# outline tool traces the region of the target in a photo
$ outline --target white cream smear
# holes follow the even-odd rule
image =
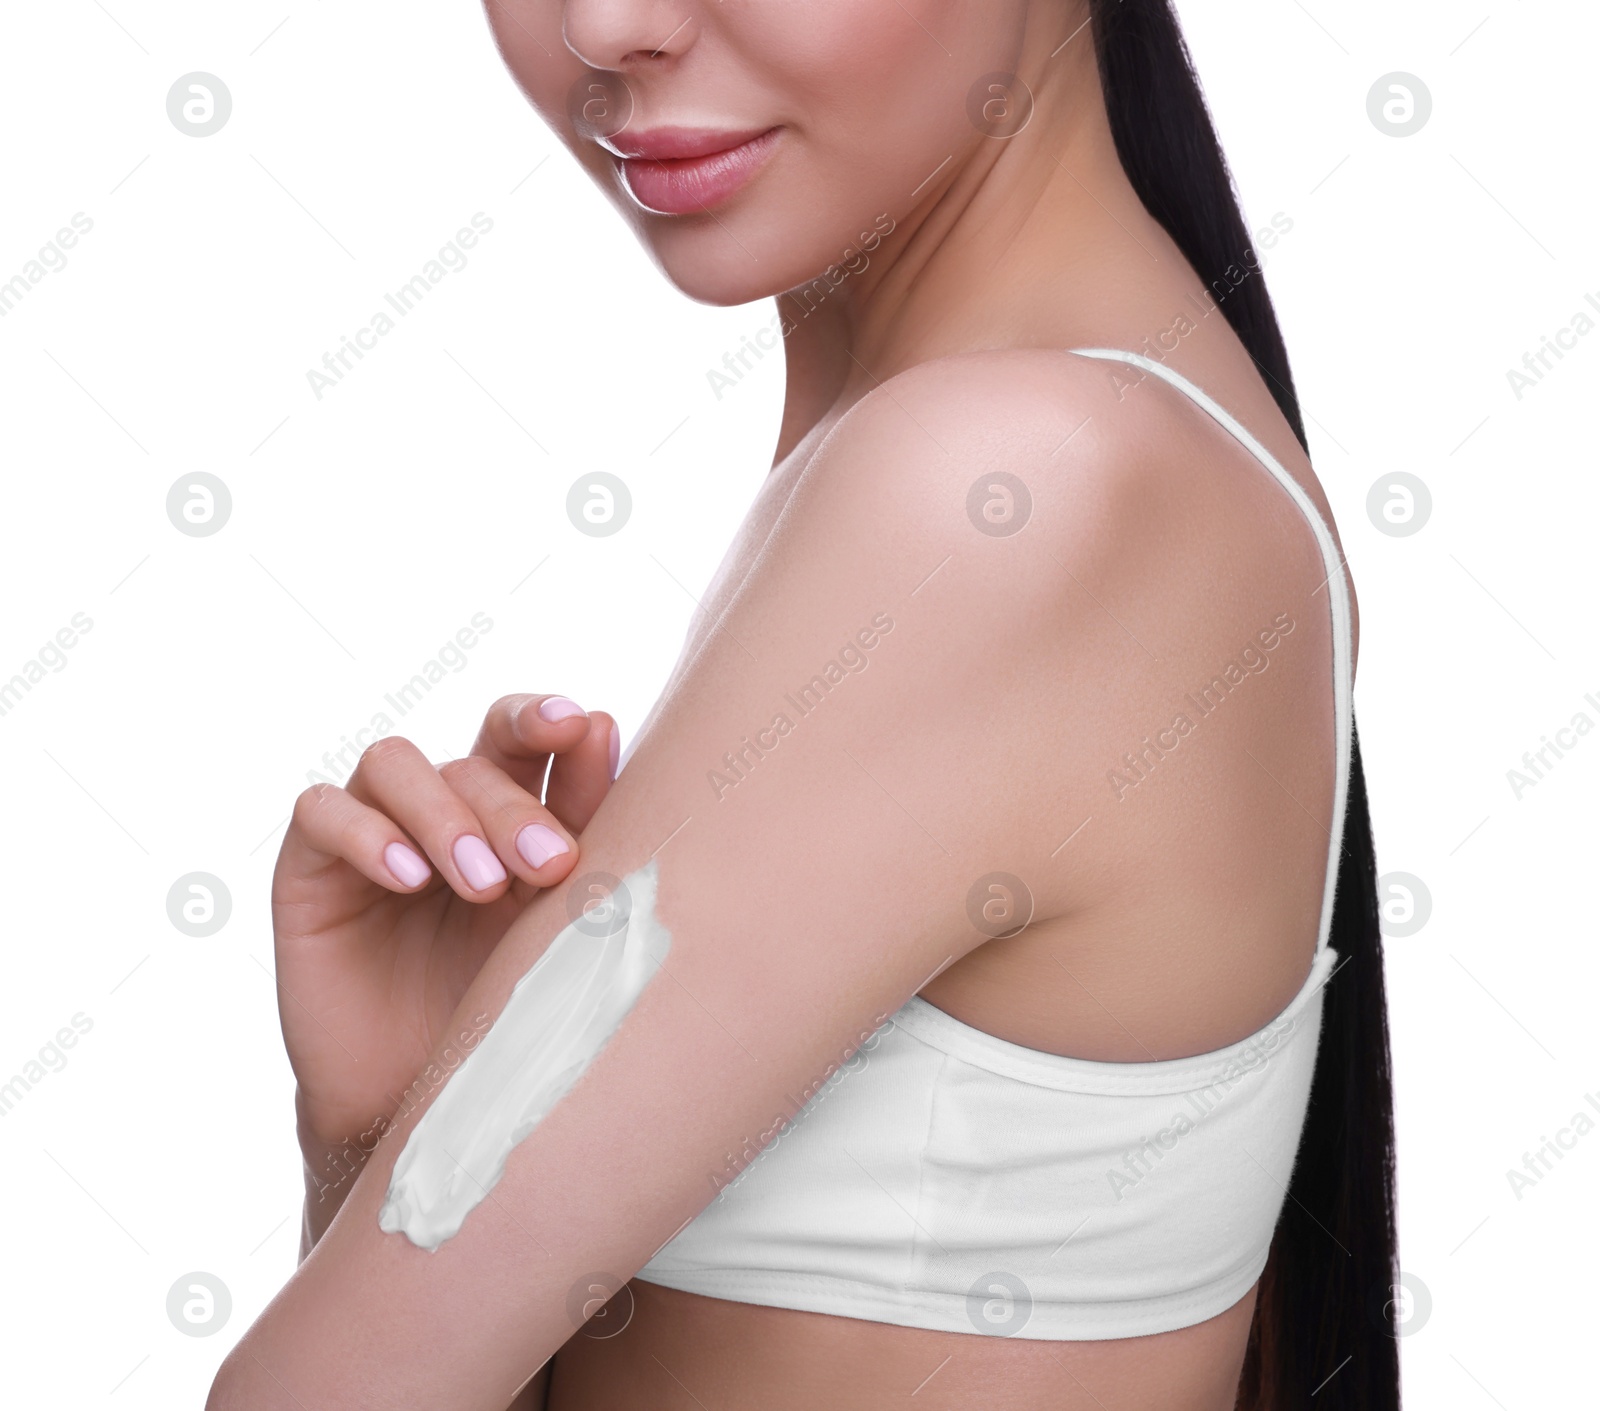
[[[412,1131],[393,1170],[378,1224],[384,1232],[402,1232],[418,1247],[433,1251],[459,1231],[465,1218],[499,1182],[512,1149],[529,1135],[583,1074],[626,1017],[670,951],[671,935],[655,916],[657,866],[654,860],[627,876],[610,899],[563,929],[516,984],[495,1024],[453,1074]]]

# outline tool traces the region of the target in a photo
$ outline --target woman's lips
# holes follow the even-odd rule
[[[687,214],[706,210],[727,199],[753,177],[774,150],[780,129],[776,127],[752,132],[720,132],[681,128],[662,128],[636,133],[626,131],[603,139],[631,194],[646,209],[663,214]]]

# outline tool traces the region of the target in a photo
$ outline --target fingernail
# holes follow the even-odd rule
[[[612,781],[615,781],[617,775],[621,749],[620,742],[620,728],[613,723],[611,734],[609,751],[610,755],[610,773]]]
[[[502,864],[483,840],[477,836],[468,834],[457,839],[452,849],[452,855],[464,878],[474,890],[484,891],[504,880],[507,874]]]
[[[391,872],[403,886],[414,887],[427,880],[430,875],[430,869],[426,862],[412,849],[400,842],[391,842],[384,851],[384,861]]]
[[[526,826],[516,835],[516,846],[520,855],[534,868],[539,868],[552,859],[570,851],[568,844],[553,830],[542,824],[534,823]]]
[[[576,716],[583,716],[587,714],[576,702],[564,697],[553,696],[544,700],[538,707],[538,715],[547,722],[554,723]]]

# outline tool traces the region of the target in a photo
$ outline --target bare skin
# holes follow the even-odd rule
[[[936,754],[907,786],[934,833],[956,836],[931,802],[942,793],[1004,795],[1036,824],[1006,841],[1037,886],[1038,920],[1020,936],[971,948],[919,991],[971,1026],[1043,1052],[1137,1063],[1211,1051],[1257,1031],[1301,986],[1314,946],[1332,799],[1331,634],[1323,563],[1300,512],[1263,470],[1198,410],[1154,377],[1109,396],[1110,368],[1071,356],[1071,347],[1139,348],[1202,297],[1200,281],[1127,184],[1110,139],[1086,34],[1068,39],[1084,8],[992,0],[991,8],[926,0],[910,8],[940,31],[1015,27],[1011,68],[1034,75],[1039,104],[1030,141],[977,143],[895,217],[896,229],[865,269],[797,323],[785,341],[789,386],[773,467],[697,616],[663,703],[689,688],[780,533],[780,517],[823,472],[830,436],[863,404],[903,442],[981,445],[1002,405],[1061,406],[1064,437],[1100,438],[1125,467],[1107,510],[1106,556],[1062,586],[1074,618],[1070,668],[1006,695],[1001,712],[979,691],[959,696],[974,734],[1016,742],[977,778]],[[857,1410],[916,1393],[918,1405],[1225,1411],[1232,1403],[1255,1293],[1206,1323],[1143,1338],[1089,1344],[990,1339],[702,1298],[634,1280],[602,1316],[568,1341],[514,1403],[570,1411],[666,1405]],[[507,64],[548,117],[586,63],[630,77],[643,94],[692,68],[723,20],[694,4],[693,23],[666,43],[668,6],[527,1],[489,9]],[[794,248],[797,277],[814,268],[794,212],[755,205],[743,223],[628,214],[672,277],[694,295],[732,303],[764,292],[728,242],[765,256],[764,270]],[[1119,753],[1169,721],[1181,692],[1212,674],[1280,612],[1296,624],[1280,657],[1154,779],[1119,800],[1105,780]],[[1282,462],[1332,525],[1325,495],[1259,375],[1219,312],[1185,335],[1165,360],[1231,411]],[[1044,455],[1028,463],[1043,523],[1061,490]],[[562,134],[603,182],[616,182],[606,153]],[[330,1281],[364,1235],[350,1234],[316,1277]],[[320,1127],[333,1132],[343,1090],[329,1078]],[[857,447],[856,473],[868,475],[874,458]]]
[[[1152,382],[1129,394],[1162,404],[1138,408],[1163,452],[1193,470],[1171,486],[1173,515],[1194,529],[1194,542],[1163,588],[1168,601],[1129,628],[1162,657],[1156,679],[1203,679],[1234,650],[1213,627],[1185,667],[1181,642],[1194,626],[1174,598],[1205,614],[1218,596],[1284,604],[1303,633],[1298,675],[1283,674],[1243,709],[1227,747],[1208,752],[1177,788],[1120,804],[1101,786],[1100,811],[1141,810],[1130,827],[1085,830],[1070,845],[1085,890],[1073,910],[960,958],[918,993],[972,1027],[1044,1052],[1117,1062],[1155,1061],[1216,1050],[1258,1031],[1285,1007],[1304,979],[1313,949],[1328,838],[1333,727],[1326,663],[1332,645],[1323,568],[1299,513],[1256,463],[1171,390]],[[1255,1306],[1255,1288],[1225,1313],[1194,1326],[1136,1339],[1088,1343],[993,1340],[714,1299],[634,1280],[586,1333],[572,1339],[554,1359],[546,1403],[532,1387],[518,1406],[580,1411],[659,1404],[675,1381],[709,1405],[801,1411],[819,1405],[867,1409],[917,1392],[918,1405],[1229,1411]],[[1262,440],[1333,521],[1309,463],[1220,318],[1171,364],[1212,394]],[[770,517],[752,519],[707,600],[705,618],[715,620],[758,550],[804,447],[772,473]],[[1263,783],[1246,809],[1197,839],[1193,824],[1196,803],[1246,768]],[[1165,719],[1133,705],[1147,690],[1128,691],[1129,745]],[[1065,333],[1067,345],[1120,346],[1113,337]],[[1249,638],[1248,616],[1233,630],[1241,645]]]
[[[1332,721],[1326,676],[1312,670],[1257,699],[1237,738],[1280,763],[1255,810],[1173,855],[1172,838],[1191,832],[1190,809],[1208,781],[1143,802],[1136,849],[1125,831],[1086,831],[1075,843],[1077,866],[1098,883],[1079,909],[958,960],[919,993],[973,1027],[1045,1052],[1132,1063],[1220,1049],[1268,1024],[1300,988],[1313,948],[1327,833],[1313,822],[1331,808]],[[705,601],[701,620],[714,622],[748,571],[787,496],[825,435],[862,395],[904,368],[978,347],[1137,349],[1203,295],[1204,286],[1128,184],[1109,136],[1086,35],[1067,51],[1072,82],[1085,97],[1058,150],[1059,167],[995,189],[994,165],[1009,155],[1003,142],[903,222],[914,233],[833,300],[804,315],[785,340],[788,388],[773,472]],[[918,1391],[919,1404],[966,1408],[1003,1381],[1021,1405],[1221,1411],[1232,1406],[1257,1291],[1221,1315],[1187,1329],[1121,1342],[1059,1344],[981,1339],[712,1299],[634,1280],[608,1311],[612,1325],[632,1307],[623,1333],[574,1338],[555,1360],[549,1411],[589,1411],[654,1403],[676,1379],[715,1406],[871,1406]],[[1237,555],[1229,590],[1284,604],[1319,644],[1331,642],[1323,568],[1297,511],[1246,454],[1153,379],[1129,395],[1162,459],[1200,461],[1172,490],[1205,553],[1188,572]],[[1241,344],[1218,311],[1185,336],[1168,363],[1228,408],[1302,485],[1330,527],[1333,513],[1311,466]],[[1162,657],[1187,626],[1170,617],[1138,632]],[[1241,767],[1238,750],[1216,751],[1202,765],[1221,776]],[[1328,645],[1302,658],[1325,661]],[[1071,974],[1055,958],[1076,956]]]

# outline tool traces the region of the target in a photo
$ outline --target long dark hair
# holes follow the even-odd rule
[[[1239,1390],[1238,1411],[1336,1410],[1391,1411],[1399,1407],[1399,1369],[1393,1293],[1397,1280],[1392,1089],[1374,847],[1359,742],[1354,739],[1330,941],[1340,959],[1324,993],[1324,1015],[1309,1108],[1290,1185],[1260,1285]],[[1167,0],[1090,0],[1093,40],[1112,133],[1124,169],[1147,210],[1163,225],[1207,286],[1226,291],[1218,305],[1250,355],[1303,448],[1308,447],[1286,349],[1264,281],[1258,274],[1236,282],[1224,273],[1255,262],[1251,238],[1183,39]]]

